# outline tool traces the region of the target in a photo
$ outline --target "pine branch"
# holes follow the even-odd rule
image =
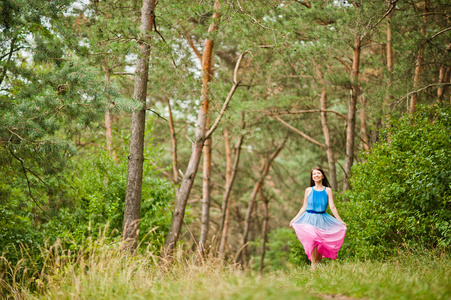
[[[328,109],[323,110],[319,109],[312,109],[310,110],[304,110],[294,111],[276,112],[265,112],[264,111],[265,115],[271,116],[275,116],[287,114],[300,114],[305,113],[324,112],[328,112],[333,113],[339,116],[345,120],[346,121],[347,121],[347,117],[344,115],[336,111]]]
[[[274,116],[275,120],[276,119],[287,127],[300,135],[309,141],[323,148],[325,148],[327,147],[323,144],[317,141],[311,137],[292,126],[283,120],[278,116]]]
[[[238,72],[241,62],[242,58],[248,53],[252,53],[248,50],[245,50],[239,57],[235,67],[233,79],[234,83],[226,99],[220,112],[213,125],[207,133],[206,132],[205,140],[207,140],[216,129],[220,121],[228,106],[228,104],[232,98],[233,95],[240,82],[238,80]]]
[[[29,179],[27,175],[27,170],[24,165],[23,160],[15,155],[11,150],[12,149],[8,149],[12,156],[21,163],[22,168],[27,181],[28,189],[30,198],[34,201],[38,208],[43,212],[45,212],[37,201],[33,196],[31,190],[31,185]]]

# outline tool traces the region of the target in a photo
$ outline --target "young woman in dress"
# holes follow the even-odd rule
[[[290,221],[290,227],[293,227],[299,240],[300,240],[308,257],[311,262],[312,270],[324,257],[335,259],[343,243],[346,231],[346,225],[340,217],[333,201],[333,194],[326,176],[323,170],[319,168],[313,168],[311,171],[310,182],[310,186],[306,189],[302,208],[294,218]],[[325,212],[328,204],[334,216],[334,218]]]

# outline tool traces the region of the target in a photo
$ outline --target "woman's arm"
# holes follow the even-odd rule
[[[300,210],[296,216],[290,221],[290,223],[289,227],[292,227],[292,223],[298,219],[303,213],[305,213],[307,205],[307,198],[311,190],[311,188],[310,187],[305,190],[305,192],[304,199],[302,208]]]
[[[326,193],[327,191],[328,197],[329,206],[335,218],[345,225],[346,225],[340,217],[334,203],[333,198],[333,193],[331,188],[327,188]]]

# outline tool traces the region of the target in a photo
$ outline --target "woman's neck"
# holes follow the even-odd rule
[[[317,182],[315,180],[315,184],[314,188],[318,190],[319,189],[325,188],[324,187],[323,183],[322,185],[322,180]]]

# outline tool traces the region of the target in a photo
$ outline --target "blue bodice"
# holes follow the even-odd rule
[[[311,211],[322,212],[326,211],[326,210],[328,203],[328,196],[326,191],[326,187],[321,191],[317,191],[312,187],[310,193],[307,198],[307,211]]]

